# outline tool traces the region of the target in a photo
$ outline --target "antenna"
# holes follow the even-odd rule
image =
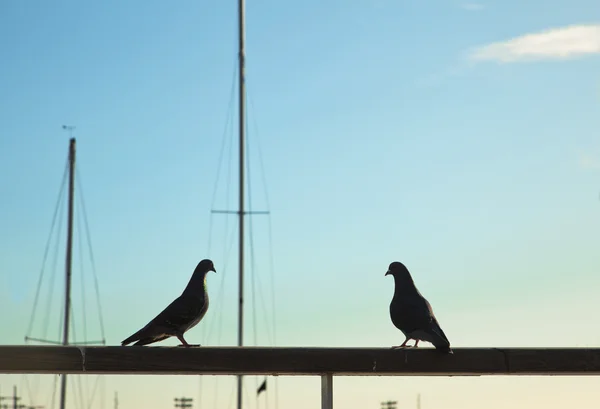
[[[393,401],[389,400],[390,401],[385,401],[381,402],[381,409],[396,409],[397,407],[397,401]]]
[[[72,134],[75,128],[75,126],[69,125],[62,125],[62,129],[69,132],[69,137],[72,138]]]
[[[192,407],[192,403],[190,403],[194,400],[191,398],[182,397],[180,398],[174,398],[175,404],[174,403],[175,408],[184,409],[191,409]]]

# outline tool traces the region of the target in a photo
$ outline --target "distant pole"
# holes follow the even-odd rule
[[[174,398],[175,404],[174,403],[175,408],[185,409],[189,409],[192,408],[192,403],[190,403],[194,400],[191,398],[182,397],[180,398]]]
[[[417,396],[417,409],[421,409],[421,395],[420,392]]]
[[[396,409],[397,407],[397,401],[393,401],[389,400],[391,401],[385,401],[381,402],[381,409]]]
[[[115,391],[114,398],[114,409],[118,409],[118,392]]]
[[[71,308],[70,301],[72,266],[72,249],[73,227],[74,191],[74,184],[76,141],[72,136],[72,132],[75,127],[71,126],[63,125],[62,128],[70,133],[69,158],[69,190],[68,213],[67,238],[66,251],[66,264],[65,262],[66,276],[65,305],[63,332],[63,338],[62,345],[69,345],[69,334],[70,312]],[[60,404],[60,409],[65,409],[66,401],[67,375],[63,373],[61,381]]]
[[[11,399],[13,403],[12,407],[15,408],[19,405],[17,403],[21,398],[17,396],[17,387],[13,385],[13,392],[12,396],[0,396],[0,403],[4,400],[11,401]],[[2,404],[0,407],[4,409],[9,409],[9,404]]]
[[[243,346],[243,333],[244,325],[243,307],[244,299],[244,217],[245,213],[244,204],[244,191],[245,175],[244,171],[245,161],[245,0],[238,0],[238,43],[239,47],[238,51],[239,77],[239,162],[239,201],[238,205],[239,217],[239,224],[238,228],[239,234],[239,262],[239,270],[238,274],[239,278],[238,311],[238,346]],[[243,380],[242,376],[238,374],[237,381],[237,409],[242,409],[242,403],[243,389],[242,391]]]
[[[15,384],[13,387],[13,409],[17,409],[18,405],[18,400],[20,400],[20,399],[17,395],[17,388]]]

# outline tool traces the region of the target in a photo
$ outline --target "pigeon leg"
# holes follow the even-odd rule
[[[178,340],[183,344],[180,346],[188,347],[191,345],[187,343],[183,336],[183,334],[181,335],[177,335]]]
[[[186,342],[183,336],[184,335],[177,335],[177,337],[182,343],[182,344],[178,346],[189,347],[198,347],[202,345],[200,344],[190,344]]]
[[[403,343],[401,345],[397,346],[392,346],[392,349],[407,348],[411,347],[412,346],[407,346],[406,344],[410,339],[408,336]]]
[[[419,347],[418,346],[419,340],[417,340],[419,339],[415,340],[415,344],[412,346],[415,348]]]

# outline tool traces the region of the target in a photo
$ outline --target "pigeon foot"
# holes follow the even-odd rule
[[[200,344],[181,344],[177,346],[180,347],[184,347],[188,348],[199,347],[202,345]]]

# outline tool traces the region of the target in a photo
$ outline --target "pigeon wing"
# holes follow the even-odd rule
[[[431,306],[427,300],[421,294],[414,294],[414,295],[398,297],[392,301],[391,308],[391,315],[393,323],[407,336],[411,336],[431,342],[436,346],[447,346],[449,343],[444,333],[440,327],[436,319]]]
[[[422,296],[415,294],[415,295],[399,297],[393,300],[391,305],[394,324],[405,333],[410,333],[416,330],[423,330],[431,325],[433,314],[430,305]]]
[[[449,341],[440,326],[436,318],[432,308],[430,304],[424,297],[420,296],[426,306],[426,312],[422,315],[427,318],[427,322],[423,321],[424,326],[420,328],[426,333],[431,336],[430,342],[437,348],[448,349],[450,345]]]
[[[188,297],[180,296],[168,306],[154,319],[150,322],[155,326],[178,331],[184,330],[199,314],[202,308],[202,304],[198,303],[196,299],[191,299]]]
[[[122,346],[137,340],[148,341],[143,344],[156,342],[184,331],[187,327],[197,316],[202,306],[195,302],[191,302],[186,297],[180,296],[170,304],[159,314],[144,327],[134,334],[122,342]]]

